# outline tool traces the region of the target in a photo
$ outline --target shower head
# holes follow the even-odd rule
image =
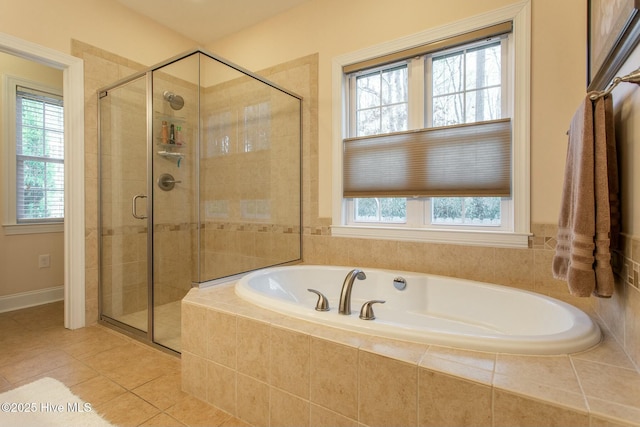
[[[183,108],[184,104],[184,99],[180,96],[168,91],[164,91],[163,94],[164,99],[168,101],[170,104],[171,108],[175,110],[179,110]]]

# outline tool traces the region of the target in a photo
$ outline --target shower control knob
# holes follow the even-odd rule
[[[161,175],[160,176],[157,182],[160,189],[165,190],[163,191],[168,191],[172,190],[177,183],[181,183],[181,181],[177,180],[175,180],[173,176],[171,174],[165,173]]]

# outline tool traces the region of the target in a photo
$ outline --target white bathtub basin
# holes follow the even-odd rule
[[[434,344],[466,349],[502,353],[547,355],[572,353],[585,350],[599,343],[601,336],[600,330],[590,317],[575,307],[555,299],[535,293],[497,285],[439,276],[408,272],[396,272],[362,267],[367,276],[365,280],[356,280],[352,289],[352,315],[338,315],[339,299],[343,280],[352,268],[346,267],[304,265],[271,268],[246,275],[237,282],[235,290],[240,297],[258,306],[309,321],[358,332],[427,344]],[[373,304],[376,319],[363,320],[358,317],[363,303],[373,299],[385,300],[386,304]],[[308,288],[316,289],[324,294],[330,302],[330,311],[322,312],[315,310],[317,298]],[[408,284],[404,290],[397,290],[392,283],[396,276],[402,276]]]

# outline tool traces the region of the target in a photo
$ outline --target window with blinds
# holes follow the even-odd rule
[[[395,223],[415,227],[436,225],[511,228],[502,220],[504,208],[512,196],[512,126],[510,115],[507,49],[507,42],[513,23],[506,22],[462,35],[343,67],[349,86],[348,108],[349,114],[348,137],[343,140],[343,195],[347,204],[347,223]]]
[[[63,101],[60,96],[21,86],[16,86],[16,219],[17,223],[62,222],[64,218],[64,126]]]

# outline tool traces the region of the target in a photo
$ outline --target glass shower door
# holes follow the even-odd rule
[[[100,94],[99,123],[101,136],[99,157],[100,169],[99,179],[100,195],[99,219],[100,223],[100,307],[101,319],[133,331],[148,333],[148,309],[149,305],[148,270],[147,184],[148,180],[147,155],[146,78],[142,76]]]
[[[197,188],[195,184],[198,165],[195,160],[197,150],[199,55],[195,54],[164,66],[152,72],[152,115],[153,141],[152,145],[153,247],[153,342],[176,351],[181,351],[181,300],[191,288],[194,281],[194,252],[197,247],[195,241],[197,227],[196,202]]]

